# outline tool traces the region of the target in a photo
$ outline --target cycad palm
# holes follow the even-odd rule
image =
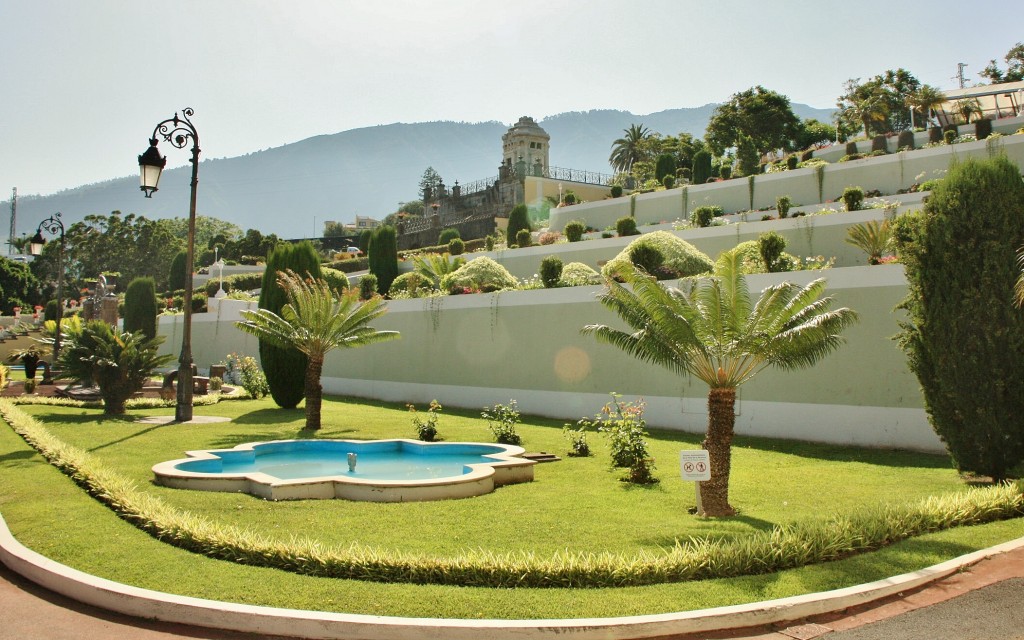
[[[709,415],[704,448],[710,452],[711,479],[700,486],[704,512],[714,517],[734,514],[728,500],[736,389],[769,365],[788,370],[810,366],[840,346],[839,333],[855,320],[857,314],[846,308],[830,311],[831,297],[821,298],[826,282],[820,278],[803,287],[786,282],[765,289],[757,303],[751,303],[738,252],[723,255],[718,275],[695,285],[687,292],[663,287],[650,277],[636,271],[625,274],[629,288],[610,280],[599,298],[604,305],[615,312],[632,328],[632,333],[603,325],[588,325],[581,330],[640,359],[664,366],[678,374],[695,376],[709,385],[708,405]]]
[[[379,331],[367,325],[388,311],[381,297],[361,302],[350,296],[336,297],[326,282],[318,279],[304,280],[289,269],[278,274],[278,282],[287,294],[288,300],[278,315],[269,310],[243,311],[244,320],[236,323],[239,329],[280,347],[293,347],[305,354],[308,358],[304,390],[307,429],[315,430],[320,428],[322,396],[320,379],[326,354],[337,348],[353,348],[398,338],[400,333],[393,331]]]
[[[629,171],[632,165],[643,158],[642,142],[650,136],[650,131],[643,125],[632,124],[629,128],[624,130],[625,137],[614,140],[612,144],[612,152],[609,158],[609,162],[614,170],[618,172]]]
[[[892,234],[888,221],[881,221],[873,220],[865,223],[854,225],[848,228],[846,242],[863,250],[868,254],[868,263],[873,265],[879,264],[884,253],[888,251],[890,247]]]
[[[466,263],[465,257],[457,256],[449,260],[449,255],[428,254],[421,256],[413,256],[414,270],[419,274],[431,282],[431,286],[435,289],[439,288],[441,278],[449,273],[453,272]]]

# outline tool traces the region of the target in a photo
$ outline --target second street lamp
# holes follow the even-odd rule
[[[192,140],[192,156],[191,189],[186,252],[186,280],[183,298],[184,309],[182,347],[179,361],[177,399],[175,417],[175,422],[189,422],[193,415],[193,383],[191,339],[192,300],[197,188],[200,149],[198,132],[189,119],[194,113],[193,109],[185,108],[180,118],[176,112],[174,116],[157,124],[149,141],[150,145],[139,158],[141,189],[149,199],[155,191],[167,159],[160,155],[157,146],[160,139],[179,149],[184,148]]]
[[[61,213],[58,212],[39,223],[36,234],[29,241],[31,255],[40,256],[46,241],[41,233],[45,230],[50,234],[59,234],[59,248],[57,269],[56,306],[56,327],[53,348],[53,364],[52,369],[56,369],[61,347],[61,330],[63,302],[62,298],[63,264],[65,245],[65,230],[61,220]]]

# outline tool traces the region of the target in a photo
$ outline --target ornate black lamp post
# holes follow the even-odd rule
[[[56,299],[56,327],[53,350],[53,360],[55,369],[61,346],[61,328],[63,303],[62,296],[63,270],[63,262],[65,246],[65,229],[60,219],[62,213],[57,213],[42,221],[37,228],[37,232],[30,240],[30,253],[35,256],[40,256],[46,241],[41,234],[43,230],[52,235],[59,234],[60,243],[58,257]]]
[[[156,191],[162,170],[166,164],[166,158],[162,157],[156,146],[160,138],[181,150],[191,139],[192,143],[192,162],[191,190],[186,253],[186,283],[183,299],[184,313],[182,347],[179,363],[177,398],[175,422],[189,422],[193,415],[193,384],[191,338],[192,297],[197,184],[200,149],[198,132],[189,119],[194,113],[193,109],[185,108],[180,118],[176,112],[174,117],[160,122],[155,128],[149,141],[150,145],[146,152],[138,157],[140,169],[141,189],[148,199]]]

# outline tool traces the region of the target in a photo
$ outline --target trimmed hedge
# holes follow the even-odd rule
[[[682,277],[702,274],[712,271],[714,263],[708,256],[689,243],[667,231],[658,231],[645,234],[633,241],[602,268],[602,276],[617,278],[619,271],[632,265],[631,258],[634,245],[641,244],[651,245],[660,252],[663,257],[662,268],[674,272],[675,277]]]

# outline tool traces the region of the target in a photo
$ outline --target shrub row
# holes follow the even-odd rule
[[[247,565],[270,567],[312,576],[377,581],[504,588],[596,588],[649,585],[662,583],[763,574],[842,558],[854,553],[875,550],[909,537],[960,526],[979,524],[1024,515],[1024,483],[1007,484],[925,499],[915,504],[887,506],[824,518],[818,521],[789,524],[736,539],[691,539],[666,551],[640,551],[632,555],[604,552],[558,552],[545,559],[527,551],[512,553],[471,550],[458,557],[438,558],[353,544],[340,548],[328,548],[309,538],[296,538],[285,545],[251,530],[223,524],[168,505],[155,496],[138,489],[135,483],[107,469],[84,451],[60,441],[37,421],[6,400],[0,400],[0,415],[37,451],[120,517],[164,542],[211,557]]]

